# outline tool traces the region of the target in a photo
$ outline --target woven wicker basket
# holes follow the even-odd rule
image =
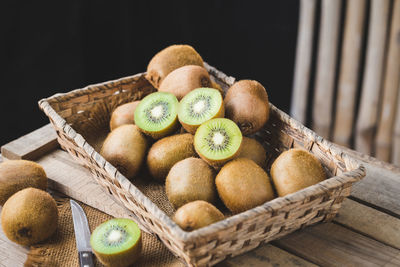
[[[59,144],[79,162],[88,168],[97,182],[108,190],[110,194],[132,212],[142,228],[157,235],[170,250],[185,261],[190,266],[211,266],[229,257],[241,254],[271,240],[276,239],[296,230],[318,222],[331,220],[338,211],[344,198],[350,194],[352,184],[365,176],[365,169],[354,160],[271,104],[270,109],[270,121],[255,136],[266,148],[268,156],[267,166],[270,167],[274,159],[283,151],[293,147],[302,147],[314,154],[322,163],[331,178],[292,194],[275,199],[255,208],[236,215],[231,214],[224,220],[192,232],[185,232],[170,219],[174,211],[166,197],[163,186],[152,181],[144,171],[141,176],[131,182],[120,173],[98,153],[102,141],[108,132],[110,114],[118,105],[142,98],[155,90],[147,81],[143,73],[132,76],[75,90],[65,94],[58,94],[40,101],[39,106],[46,113],[57,132]],[[206,66],[215,82],[219,83],[224,90],[234,83],[234,79],[206,64]]]

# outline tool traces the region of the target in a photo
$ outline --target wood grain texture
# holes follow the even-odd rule
[[[345,19],[345,26],[339,75],[338,88],[338,94],[336,102],[336,112],[333,135],[333,140],[334,142],[347,147],[350,145],[350,141],[352,134],[355,112],[355,106],[357,101],[356,97],[360,65],[360,57],[362,49],[363,32],[366,9],[366,0],[354,0],[352,1],[347,1],[347,7]]]
[[[298,32],[296,54],[294,76],[291,104],[291,116],[305,125],[306,120],[307,102],[310,77],[312,56],[313,38],[316,3],[316,0],[300,0],[300,8]]]
[[[396,117],[394,125],[393,141],[392,160],[393,164],[395,164],[400,167],[400,104],[397,105]],[[400,94],[399,92],[397,102],[400,103]],[[400,83],[399,86],[398,91],[400,91]]]
[[[400,78],[400,0],[395,0],[393,5],[391,26],[386,63],[385,74],[383,88],[383,96],[382,100],[377,134],[375,148],[375,154],[378,159],[389,162],[390,161],[392,142],[392,136],[396,111],[396,107],[400,105],[400,102],[397,102],[397,98]]]
[[[316,264],[323,266],[400,266],[400,250],[390,247],[372,239],[354,232],[339,225],[331,223],[326,223],[307,228],[296,232],[272,243],[277,245],[282,248],[302,257]]]
[[[1,153],[5,158],[10,159],[19,159],[34,160],[43,155],[57,148],[59,145],[57,141],[57,136],[55,131],[51,125],[48,124],[44,126],[3,146],[1,148]]]
[[[319,36],[317,66],[316,79],[314,93],[315,94],[313,103],[312,126],[317,133],[323,137],[328,138],[330,137],[331,124],[332,118],[332,106],[333,100],[335,79],[338,44],[340,20],[341,1],[322,0],[321,23]]]
[[[366,154],[371,155],[373,150],[373,142],[375,137],[377,126],[379,98],[381,90],[384,64],[384,59],[386,47],[387,28],[389,12],[390,0],[372,0],[371,2],[369,27],[368,34],[366,61],[362,85],[362,90],[357,122],[356,127],[356,133],[355,144],[356,150]]]

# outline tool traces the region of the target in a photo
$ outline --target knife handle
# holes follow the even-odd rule
[[[93,255],[91,251],[81,251],[80,253],[79,251],[79,255],[80,265],[82,267],[94,267],[93,259]]]

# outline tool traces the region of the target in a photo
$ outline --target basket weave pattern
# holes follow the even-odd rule
[[[292,119],[270,103],[270,119],[264,128],[256,134],[255,138],[263,144],[268,154],[267,167],[271,165],[273,161],[282,151],[295,147],[301,147],[313,153],[321,162],[331,178],[287,196],[275,199],[253,209],[229,217],[222,221],[192,232],[185,232],[174,223],[171,218],[126,178],[121,174],[97,152],[100,146],[96,140],[100,128],[108,127],[109,116],[114,108],[123,103],[138,100],[155,90],[144,78],[144,74],[138,74],[133,76],[90,86],[63,94],[58,94],[40,101],[39,106],[46,113],[57,132],[59,144],[66,150],[80,163],[88,168],[97,182],[133,213],[135,218],[142,228],[157,235],[170,250],[187,262],[189,266],[212,266],[228,257],[238,255],[255,248],[261,244],[283,236],[296,230],[318,222],[331,220],[337,213],[344,198],[350,195],[352,184],[365,176],[365,169],[354,160],[308,129]],[[206,64],[207,68],[215,81],[225,90],[234,83],[234,79]]]

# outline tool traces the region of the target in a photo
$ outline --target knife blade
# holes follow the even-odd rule
[[[94,267],[93,260],[93,256],[91,247],[90,242],[90,237],[91,235],[86,215],[83,209],[78,203],[71,199],[70,202],[74,227],[75,236],[77,249],[78,250],[80,265],[82,267]]]

